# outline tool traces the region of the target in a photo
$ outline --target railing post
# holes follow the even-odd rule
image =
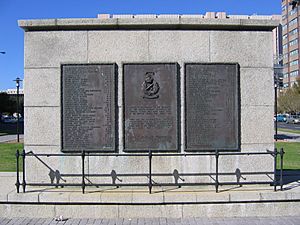
[[[285,153],[282,147],[280,150],[280,188],[282,192],[283,190],[283,158]]]
[[[278,152],[276,147],[273,154],[274,160],[274,180],[273,178],[274,191],[277,191],[277,156]]]
[[[215,183],[216,193],[218,193],[219,182],[218,177],[219,173],[218,175],[218,171],[219,157],[219,153],[217,149],[215,153],[216,163],[216,179]]]
[[[85,191],[85,153],[83,149],[81,156],[82,160],[82,192],[84,195]]]
[[[149,159],[149,181],[148,186],[149,190],[149,194],[151,194],[152,190],[152,152],[153,151],[149,150],[149,157],[148,155]]]
[[[18,149],[16,152],[16,171],[17,179],[16,177],[16,182],[15,186],[16,184],[17,193],[19,193],[20,184],[19,175],[19,158],[20,154]]]
[[[26,173],[25,168],[25,161],[26,153],[24,148],[21,155],[22,155],[22,160],[23,166],[22,164],[23,172],[23,176],[22,176],[23,178],[22,183],[23,191],[25,194],[26,188],[26,182],[25,177]]]

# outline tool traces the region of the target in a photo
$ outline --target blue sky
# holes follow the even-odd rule
[[[281,14],[281,0],[0,0],[0,51],[5,51],[7,54],[0,54],[0,90],[4,90],[10,88],[14,88],[15,85],[13,81],[17,76],[23,78],[24,55],[23,34],[23,30],[18,27],[17,20],[22,19],[70,18],[95,18],[99,13],[120,14],[204,14],[208,11],[223,11],[229,14],[246,14],[250,15],[255,14],[262,15]]]

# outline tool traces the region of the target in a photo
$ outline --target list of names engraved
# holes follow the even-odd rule
[[[177,151],[179,146],[178,141],[178,92],[177,85],[178,77],[177,64],[125,64],[124,67],[124,151],[143,151],[147,150],[172,151]]]
[[[238,64],[185,64],[186,78],[186,139],[186,150],[196,151],[215,150],[238,150],[240,141],[238,124],[239,120],[238,87]]]
[[[115,151],[115,70],[113,64],[88,64],[86,65],[62,65],[62,142],[64,151]]]

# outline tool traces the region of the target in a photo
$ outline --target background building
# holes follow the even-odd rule
[[[299,7],[294,8],[289,4],[292,0],[282,0],[282,35],[283,57],[283,88],[287,88],[292,86],[296,81],[299,76],[299,18],[298,20],[299,14]]]

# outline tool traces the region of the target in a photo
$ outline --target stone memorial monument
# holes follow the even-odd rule
[[[99,153],[99,157],[86,156],[86,174],[114,174],[115,179],[118,173],[143,173],[148,171],[147,157],[113,157],[104,154],[136,154],[151,151],[155,153],[201,153],[218,151],[223,152],[263,152],[274,149],[273,138],[273,123],[274,103],[273,92],[272,31],[278,24],[277,20],[257,18],[246,19],[220,18],[205,19],[200,16],[164,16],[102,15],[94,19],[71,19],[19,20],[19,26],[25,30],[25,150],[37,153],[58,153],[69,154],[82,152]],[[214,156],[184,157],[161,156],[153,158],[153,173],[176,173],[178,178],[180,173],[212,173],[216,170]],[[49,167],[62,173],[80,173],[81,167],[80,157],[47,158],[47,168],[34,158],[27,158],[27,176],[30,181],[49,181]],[[219,164],[219,172],[273,171],[273,157],[221,156]],[[213,179],[208,176],[186,176],[185,182],[199,181],[209,182]],[[156,182],[171,182],[173,177],[153,177]],[[138,178],[124,177],[123,182],[129,182]],[[147,182],[148,177],[141,177],[140,182]],[[228,180],[236,180],[234,176],[221,179]],[[248,181],[255,178],[248,176]]]

